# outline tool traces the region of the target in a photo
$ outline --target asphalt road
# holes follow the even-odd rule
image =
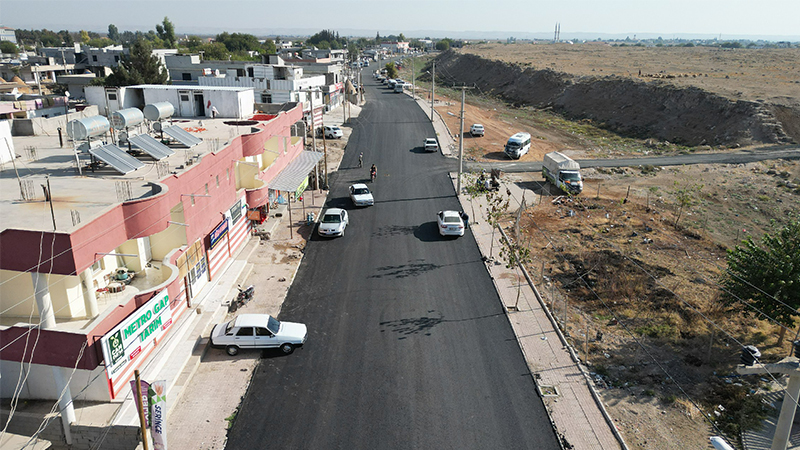
[[[775,145],[743,151],[711,153],[696,153],[680,155],[607,159],[576,159],[582,168],[613,167],[634,167],[642,165],[663,166],[670,166],[696,164],[742,164],[764,160],[785,159],[789,160],[800,159],[800,147],[793,145]],[[542,172],[542,162],[513,162],[509,160],[508,162],[487,163],[471,162],[465,164],[465,170],[474,171],[491,168],[499,168],[503,171],[511,173]]]
[[[279,318],[306,323],[310,331],[306,346],[287,356],[267,352],[258,366],[229,436],[228,449],[555,449],[559,447],[543,405],[472,235],[448,240],[439,236],[434,216],[439,210],[460,208],[447,172],[452,165],[440,153],[422,153],[423,139],[435,135],[425,115],[407,95],[391,93],[365,73],[367,104],[356,121],[339,171],[331,175],[327,207],[346,207],[351,219],[343,238],[325,239],[312,236]],[[372,188],[377,203],[371,208],[353,209],[347,194],[350,183],[368,180],[368,166],[375,162],[379,175]],[[364,169],[356,168],[359,153],[364,152]]]

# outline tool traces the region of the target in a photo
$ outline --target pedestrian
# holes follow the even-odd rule
[[[212,118],[216,118],[219,113],[216,107],[214,106],[211,107]]]
[[[464,224],[465,229],[469,228],[469,218],[468,214],[464,211],[460,211],[460,216]]]

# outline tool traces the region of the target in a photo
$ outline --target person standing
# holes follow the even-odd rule
[[[468,214],[464,211],[462,211],[459,213],[464,225],[465,229],[468,229],[469,227],[469,218]]]
[[[214,118],[215,119],[218,115],[219,113],[216,107],[214,106],[211,107],[212,118]]]

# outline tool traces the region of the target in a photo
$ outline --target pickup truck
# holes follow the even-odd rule
[[[557,152],[546,153],[543,162],[543,178],[570,195],[576,195],[580,193],[583,187],[579,164],[564,154]]]

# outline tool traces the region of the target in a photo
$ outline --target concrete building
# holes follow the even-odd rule
[[[8,41],[17,44],[17,40],[15,34],[15,28],[4,27],[0,27],[0,41]]]
[[[405,54],[409,52],[409,42],[401,42],[393,41],[391,42],[383,42],[380,44],[382,49],[383,48],[389,52],[395,54]]]
[[[122,109],[133,108],[143,109],[146,105],[162,102],[170,102],[174,108],[174,117],[189,118],[197,118],[212,117],[212,107],[217,109],[217,118],[243,119],[251,116],[254,112],[254,95],[252,87],[200,86],[156,85],[136,85],[124,87],[86,86],[84,89],[87,103],[98,107],[103,114],[109,116],[114,112]]]
[[[54,136],[14,137],[12,149],[35,148],[36,153],[26,152],[17,178],[12,167],[3,164],[0,179],[0,207],[3,211],[0,244],[0,394],[4,398],[56,399],[64,392],[60,405],[64,428],[70,429],[71,400],[111,401],[128,392],[133,371],[145,364],[179,317],[192,305],[192,300],[220,274],[225,265],[250,236],[251,220],[259,221],[273,200],[304,188],[310,170],[322,154],[303,151],[301,105],[287,103],[278,114],[251,116],[251,126],[228,125],[221,120],[185,121],[178,125],[203,141],[184,151],[177,151],[160,160],[138,155],[139,167],[127,173],[112,165],[95,164],[95,158],[74,152],[72,144],[61,147]],[[91,129],[97,140],[116,144],[118,136],[101,127]],[[148,133],[140,124],[129,134]],[[271,189],[279,175],[282,192]],[[121,149],[104,149],[133,158]],[[88,124],[104,122],[96,116]],[[16,381],[25,376],[19,390]],[[47,196],[39,185],[47,186]]]

